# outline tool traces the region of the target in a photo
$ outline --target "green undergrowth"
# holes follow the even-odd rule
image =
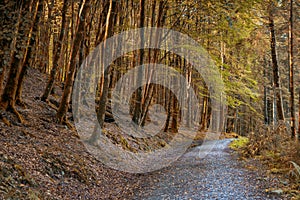
[[[234,140],[230,143],[229,147],[234,150],[238,150],[244,148],[248,145],[249,141],[249,140],[247,137],[243,137],[241,135],[238,139]]]

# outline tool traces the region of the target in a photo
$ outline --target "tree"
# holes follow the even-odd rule
[[[8,66],[10,58],[10,52],[11,54],[10,48],[12,43],[15,43],[13,39],[14,37],[14,30],[11,28],[15,23],[14,15],[17,11],[16,6],[16,2],[14,1],[10,1],[7,3],[1,0],[0,4],[1,8],[0,12],[2,13],[0,17],[0,27],[1,25],[2,29],[0,32],[1,36],[0,43],[1,48],[2,48],[0,52],[0,95],[2,94],[4,83],[4,81]]]
[[[33,22],[35,22],[36,14],[37,10],[35,5],[37,5],[39,1],[23,1],[13,5],[16,7],[15,11],[19,11],[18,15],[17,24],[16,30],[14,38],[15,42],[15,48],[12,52],[10,56],[9,68],[9,72],[6,85],[4,89],[3,93],[1,97],[0,107],[4,110],[11,111],[15,114],[21,123],[23,123],[23,118],[20,114],[15,107],[16,103],[16,93],[17,91],[19,78],[23,67],[23,63],[24,55],[27,53],[30,39],[25,39],[31,37],[34,24],[35,23],[31,23],[30,17],[31,13],[34,13]]]
[[[299,106],[298,111],[299,109],[298,122],[298,139],[300,142],[300,116],[299,118],[300,114],[300,91],[299,94]]]
[[[62,18],[60,31],[58,40],[55,42],[54,46],[55,52],[54,50],[53,66],[51,70],[50,76],[44,92],[41,98],[42,101],[47,101],[51,91],[52,91],[53,85],[54,84],[58,69],[59,69],[59,63],[61,55],[62,49],[62,45],[64,40],[66,25],[67,20],[66,17],[67,12],[68,8],[68,0],[64,0],[63,3],[62,14]]]
[[[15,98],[18,105],[25,107],[25,103],[22,100],[22,91],[25,78],[28,69],[30,64],[30,59],[33,54],[33,50],[35,42],[35,38],[37,37],[38,27],[38,23],[41,13],[41,9],[39,9],[41,4],[39,1],[37,1],[35,9],[33,11],[33,19],[30,30],[30,36],[28,39],[28,47],[25,52],[23,62],[21,62],[22,67],[21,65],[22,71],[21,69],[20,75],[18,80],[18,84]]]
[[[136,95],[135,104],[133,118],[133,122],[139,125],[141,117],[142,107],[142,93],[143,95],[142,87],[138,87]],[[140,47],[138,57],[138,65],[142,65],[143,64],[144,54],[144,34],[143,30],[140,30]],[[140,0],[140,4],[139,23],[139,28],[143,28],[144,27],[145,13],[145,0]],[[138,72],[138,76],[136,82],[137,80],[137,85],[141,85],[143,74],[143,70],[140,68]]]
[[[102,127],[104,122],[106,107],[108,94],[109,84],[109,80],[110,68],[104,70],[103,77],[104,75],[104,80],[103,85],[101,97],[100,96],[99,108],[97,112],[97,116],[99,121],[100,126]],[[114,17],[116,13],[116,1],[114,0],[110,0],[109,7],[106,19],[106,25],[104,37],[102,40],[104,41],[104,48],[105,50],[106,44],[105,40],[110,37],[111,37],[113,33],[112,31],[114,23]]]
[[[226,124],[227,131],[235,131],[246,132],[253,130],[256,120],[261,120],[264,114],[267,123],[272,121],[272,112],[277,113],[279,119],[284,119],[284,111],[291,112],[293,128],[296,122],[295,114],[297,110],[292,104],[297,95],[293,92],[297,83],[295,67],[298,57],[292,53],[297,47],[297,32],[291,16],[295,15],[296,9],[290,9],[290,36],[289,61],[290,71],[286,70],[288,65],[287,54],[287,43],[284,34],[288,27],[277,25],[277,20],[285,18],[274,14],[273,10],[287,15],[286,7],[287,1],[274,5],[268,1],[269,9],[265,9],[264,4],[259,1],[211,1],[197,0],[193,1],[165,0],[153,1],[148,3],[144,0],[77,1],[59,0],[51,0],[37,4],[37,0],[17,2],[22,4],[11,1],[6,5],[0,2],[2,12],[0,25],[5,29],[1,33],[0,43],[3,49],[0,53],[0,91],[4,92],[2,100],[2,110],[8,110],[9,101],[14,101],[22,106],[22,88],[28,67],[32,67],[49,74],[46,87],[40,99],[47,102],[55,81],[59,82],[65,81],[61,103],[56,102],[58,123],[67,122],[67,112],[71,99],[74,77],[78,67],[92,49],[114,34],[132,28],[141,28],[145,26],[158,27],[167,27],[187,34],[201,44],[206,49],[219,68],[225,85],[228,112]],[[106,71],[101,67],[97,73],[102,73],[102,77],[98,84],[96,98],[97,106],[96,111],[101,127],[105,121],[105,117],[110,111],[110,92],[123,74],[135,67],[144,63],[163,63],[175,69],[183,76],[187,78],[189,87],[193,87],[199,98],[199,105],[202,111],[199,123],[202,130],[206,130],[210,125],[217,126],[219,119],[211,118],[216,112],[212,107],[212,97],[201,75],[197,73],[186,59],[174,55],[170,52],[157,49],[144,49],[144,36],[142,30],[139,35],[140,43],[139,50],[127,54],[117,59]],[[155,69],[147,71],[139,71],[132,80],[140,85],[141,77],[145,77],[148,83],[138,88],[133,94],[131,99],[130,112],[133,122],[140,126],[147,124],[150,120],[148,112],[150,107],[154,104],[159,103],[167,110],[167,121],[164,127],[165,131],[176,131],[183,121],[192,126],[191,121],[192,113],[191,106],[186,109],[181,110],[179,101],[175,95],[166,88],[150,83]],[[156,45],[162,45],[162,37],[156,33],[152,33],[151,38]],[[264,102],[259,103],[259,94],[264,94]],[[294,78],[281,82],[287,74]],[[188,119],[182,119],[182,112],[188,115]],[[262,23],[266,18],[268,25],[267,29]],[[277,106],[273,109],[271,105],[273,100]],[[290,95],[290,104],[287,103],[287,95]],[[130,83],[126,82],[124,87],[129,87]],[[291,92],[287,93],[288,83]],[[95,77],[83,77],[90,80]],[[260,86],[264,82],[264,91]],[[269,68],[273,70],[273,74],[269,72]],[[9,109],[16,113],[17,109]],[[8,28],[14,26],[14,31]],[[270,40],[265,39],[270,34]],[[265,70],[264,76],[260,71]],[[16,92],[14,87],[17,82]],[[31,12],[30,18],[27,12]]]
[[[273,12],[272,6],[273,8],[273,3],[271,3],[269,13],[269,19],[270,39],[271,50],[272,62],[273,72],[274,86],[274,90],[276,98],[276,103],[278,118],[280,120],[285,120],[284,112],[283,108],[282,95],[280,79],[278,61],[277,62],[276,43],[275,28]]]
[[[84,33],[85,21],[89,13],[89,11],[92,5],[91,4],[91,0],[86,0],[83,6],[82,11],[79,16],[79,22],[78,26],[72,47],[70,58],[70,59],[68,63],[68,70],[66,79],[62,98],[57,112],[56,117],[59,123],[63,123],[64,122],[70,125],[68,122],[66,114],[67,112],[71,96],[76,68],[77,64],[76,63],[76,58],[80,47],[80,43],[82,42],[84,35]]]
[[[290,95],[290,101],[291,119],[291,126],[292,138],[295,138],[296,136],[296,130],[295,126],[296,122],[295,115],[295,102],[294,80],[294,56],[293,49],[294,45],[293,34],[293,0],[290,0],[290,5],[289,28],[289,70],[289,77],[290,81],[289,85]]]

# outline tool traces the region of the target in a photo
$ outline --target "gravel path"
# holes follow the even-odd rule
[[[199,147],[197,147],[188,152],[171,166],[158,171],[142,175],[136,179],[138,180],[140,186],[138,190],[136,190],[131,199],[149,199],[153,200],[158,199],[198,199],[222,199],[226,200],[235,199],[284,199],[278,196],[268,194],[264,192],[266,188],[270,188],[269,182],[273,182],[266,177],[263,177],[263,171],[255,171],[244,169],[241,161],[237,160],[237,155],[231,153],[232,151],[227,147],[231,140],[220,140],[204,159],[198,159],[199,151]],[[207,147],[212,143],[206,143]]]

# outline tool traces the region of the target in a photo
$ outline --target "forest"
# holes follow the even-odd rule
[[[295,0],[69,0],[2,0],[0,6],[0,105],[0,199],[257,199],[300,199],[300,43],[300,1]]]

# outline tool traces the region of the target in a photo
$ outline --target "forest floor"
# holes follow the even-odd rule
[[[0,199],[126,199],[126,195],[130,193],[135,187],[135,176],[110,169],[97,160],[88,152],[75,131],[71,131],[65,125],[59,125],[55,123],[55,117],[56,111],[46,103],[39,100],[45,86],[46,75],[40,73],[36,70],[30,69],[28,73],[28,77],[24,85],[23,98],[26,108],[18,107],[18,111],[21,113],[25,120],[24,124],[17,123],[14,115],[10,114],[6,116],[12,123],[11,127],[6,126],[3,122],[0,122]],[[57,85],[55,90],[60,91]]]
[[[228,145],[228,140],[224,140],[205,160],[196,160],[197,146],[188,152],[178,161],[174,165],[158,171],[141,175],[122,172],[110,169],[95,158],[87,151],[76,132],[69,130],[66,126],[55,124],[55,110],[46,103],[39,100],[45,86],[46,75],[40,73],[36,70],[30,68],[24,87],[23,98],[26,108],[17,107],[25,120],[24,124],[17,123],[15,116],[8,113],[5,117],[12,121],[12,126],[8,127],[0,121],[0,199],[145,199],[189,199],[209,198],[226,199],[241,199],[237,197],[264,199],[270,198],[279,199],[266,193],[265,189],[276,186],[279,181],[275,178],[268,179],[262,170],[257,173],[257,169],[262,169],[259,164],[255,164],[256,170],[245,169],[243,163],[225,147]],[[59,92],[59,86],[55,87]]]

